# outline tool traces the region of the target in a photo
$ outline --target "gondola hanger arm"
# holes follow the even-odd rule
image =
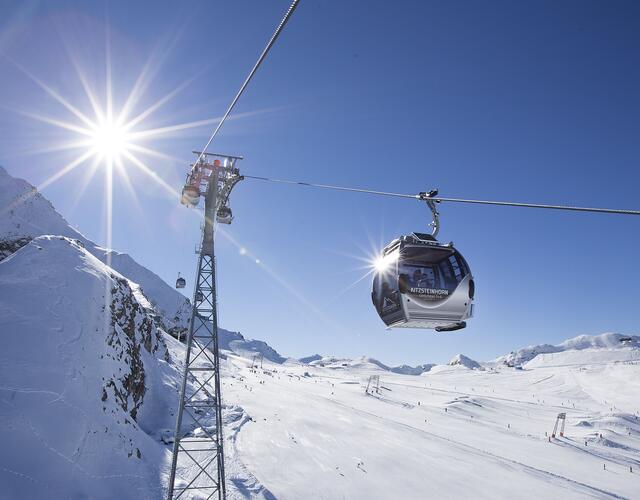
[[[436,203],[440,202],[435,198],[438,194],[438,190],[435,189],[428,192],[420,192],[418,196],[421,200],[425,201],[432,214],[432,221],[428,224],[431,228],[431,236],[436,239],[439,232],[440,225],[439,222],[439,213],[436,207]]]

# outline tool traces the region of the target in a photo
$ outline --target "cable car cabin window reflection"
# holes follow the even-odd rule
[[[401,292],[418,296],[422,299],[435,301],[447,298],[467,274],[467,267],[455,249],[438,247],[428,248],[421,247],[408,247],[403,249],[399,264],[399,286]]]
[[[372,298],[374,305],[380,316],[386,316],[400,310],[400,296],[397,287],[393,282],[394,275],[387,273],[381,273],[374,276]]]

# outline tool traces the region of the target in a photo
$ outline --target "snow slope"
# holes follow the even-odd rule
[[[501,365],[483,370],[442,364],[418,377],[390,372],[366,361],[325,358],[306,365],[265,363],[263,370],[252,369],[250,360],[229,355],[222,389],[226,402],[243,406],[251,419],[243,425],[232,447],[253,474],[277,499],[318,499],[533,498],[638,498],[640,481],[640,349],[634,347],[607,347],[566,351],[572,364],[528,365],[521,371]],[[548,440],[559,412],[567,412],[565,436]],[[364,394],[367,381],[370,374],[380,375],[380,393]],[[604,353],[610,358],[604,364],[599,356]]]
[[[326,357],[307,364],[263,361],[263,369],[252,368],[252,358],[227,353],[222,372],[228,488],[230,499],[367,498],[636,498],[640,487],[640,349],[634,345],[586,338],[565,345],[593,346],[537,356],[520,370],[501,365],[481,371],[458,365],[438,365],[420,377],[395,373],[375,359]],[[39,236],[0,263],[0,330],[3,346],[0,356],[0,473],[2,498],[163,498],[171,449],[163,440],[172,433],[184,346],[162,331],[162,325],[139,289],[93,256],[78,242],[65,237]],[[550,433],[559,411],[568,414],[565,435],[551,440],[544,433]],[[364,394],[369,375],[380,375],[380,392]],[[182,461],[179,465],[180,481],[188,480],[194,470]],[[184,426],[197,433],[193,421]],[[205,414],[201,421],[213,423]]]
[[[180,373],[170,361],[167,339],[152,311],[145,309],[127,280],[100,262],[76,241],[61,237],[44,236],[35,239],[0,263],[0,330],[3,348],[0,352],[0,423],[2,498],[157,498],[161,490],[158,465],[166,461],[166,450],[153,436],[157,429],[171,426],[176,398],[173,388]]]
[[[159,315],[165,330],[176,338],[184,336],[187,332],[191,309],[190,301],[166,283],[157,275],[138,263],[130,255],[98,246],[72,227],[68,223],[55,209],[51,203],[29,183],[24,180],[12,177],[0,165],[0,261],[36,237],[42,235],[59,235],[71,238],[81,242],[85,249],[104,263],[109,262],[110,267],[132,282],[131,286],[138,287]],[[221,347],[245,355],[254,352],[259,352],[272,361],[281,362],[285,359],[265,342],[247,339],[238,333],[220,329]]]
[[[481,365],[476,361],[462,354],[458,354],[451,359],[448,364],[450,366],[461,366],[470,369],[482,369]]]
[[[401,365],[394,367],[390,368],[390,371],[395,373],[407,375],[421,375],[426,372],[430,371],[436,364],[423,364],[418,366],[414,367],[407,365]]]
[[[598,348],[611,349],[616,349],[624,346],[640,348],[640,336],[628,336],[612,333],[606,333],[598,336],[581,335],[565,341],[557,345],[544,344],[529,346],[499,357],[492,361],[493,364],[503,364],[509,366],[519,366],[530,361],[540,354],[558,353],[566,351]]]
[[[221,345],[227,350],[222,371],[228,498],[293,499],[303,498],[404,499],[443,498],[638,498],[640,486],[640,338],[609,334],[571,339],[556,346],[531,346],[482,365],[460,354],[452,365],[391,368],[372,358],[311,357],[298,362],[286,360],[264,342],[247,340],[241,334],[221,330]],[[164,330],[185,324],[184,315],[165,306],[179,294],[126,255],[99,248],[76,231],[31,186],[0,171],[0,260],[0,365],[0,498],[89,498],[156,499],[164,498],[177,395],[185,349]],[[548,439],[559,411],[567,414],[565,436]],[[379,392],[364,392],[370,374],[380,376]],[[182,461],[177,472],[181,482],[189,479],[195,471]],[[252,367],[255,352],[264,354],[263,370]],[[186,419],[184,429],[196,433],[198,428]],[[190,378],[187,389],[191,393],[200,385]],[[201,421],[211,427],[213,416],[203,415]],[[109,251],[114,269],[103,264]],[[40,236],[47,232],[67,236]]]
[[[283,363],[287,360],[264,341],[250,339],[246,339],[238,332],[232,332],[219,328],[219,341],[220,349],[230,351],[236,354],[250,358],[257,354],[261,355],[266,359],[276,363]]]
[[[188,326],[190,310],[189,301],[155,274],[139,264],[129,255],[100,247],[72,228],[47,199],[26,181],[11,176],[0,166],[0,260],[36,237],[42,235],[60,235],[79,240],[89,252],[103,262],[110,260],[110,266],[128,279],[140,285],[145,295],[161,315],[167,331],[177,336],[184,334]]]
[[[309,364],[317,366],[326,366],[332,368],[340,368],[357,365],[360,366],[367,366],[375,371],[379,369],[396,373],[408,375],[413,375],[417,376],[428,371],[436,365],[434,364],[424,364],[413,367],[405,364],[393,367],[388,366],[376,359],[364,356],[356,359],[344,358],[339,358],[332,356],[323,356],[316,354],[307,357],[299,358],[297,361],[304,364]]]
[[[24,242],[42,234],[56,234],[78,239],[85,239],[81,235],[71,228],[66,221],[55,210],[51,203],[47,200],[32,186],[25,181],[11,176],[0,165],[0,260],[18,249],[11,246],[12,242]]]
[[[0,439],[4,446],[0,456],[0,498],[164,498],[178,395],[185,354],[184,346],[166,333],[181,337],[188,329],[190,302],[129,256],[99,247],[70,226],[51,204],[27,182],[11,177],[0,167],[0,335],[4,346],[0,354]],[[269,492],[247,471],[240,460],[231,453],[227,459],[228,498],[268,498]],[[247,355],[259,351],[268,359],[279,362],[285,360],[265,342],[245,339],[241,334],[219,329],[222,347]],[[247,416],[238,406],[223,407],[226,439],[231,443]],[[178,481],[188,480],[195,473],[189,463],[179,462]],[[189,432],[198,432],[196,423],[185,417],[182,428]],[[186,390],[193,393],[201,385],[190,378]],[[203,415],[200,420],[214,426],[213,416]]]
[[[165,498],[176,410],[184,356],[184,346],[164,331],[157,315],[137,286],[98,260],[79,241],[59,236],[39,236],[0,262],[0,378],[0,499],[28,498],[157,499]],[[268,491],[249,473],[234,453],[229,453],[227,463],[229,499],[268,498]],[[238,406],[224,406],[224,417],[229,448],[246,416]],[[186,480],[194,474],[189,464],[180,461],[178,473],[179,480]],[[197,432],[197,425],[186,416],[182,427],[189,432]],[[186,389],[192,395],[201,386],[191,378]],[[215,427],[214,415],[200,415],[200,421]],[[208,397],[201,390],[194,399]]]

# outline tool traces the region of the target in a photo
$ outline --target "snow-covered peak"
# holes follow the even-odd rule
[[[493,362],[499,364],[503,364],[509,366],[519,366],[530,361],[540,354],[547,354],[556,353],[574,350],[597,349],[603,349],[640,348],[640,336],[631,336],[613,333],[605,333],[597,336],[581,335],[564,341],[564,342],[554,345],[548,344],[532,345],[512,352],[506,355],[496,358]]]
[[[476,361],[468,357],[463,354],[458,354],[451,359],[448,364],[450,366],[462,366],[471,369],[482,369],[481,365]]]
[[[4,168],[0,166],[0,259],[14,251],[7,245],[18,240],[22,240],[23,244],[37,236],[44,234],[52,234],[61,235],[77,239],[85,239],[82,235],[69,226],[66,220],[58,213],[50,202],[38,192],[36,188],[23,179],[15,178],[8,174]]]
[[[640,336],[630,336],[613,333],[605,333],[603,334],[594,336],[586,335],[580,335],[562,342],[558,346],[565,350],[578,350],[592,348],[604,348],[635,347],[640,347]]]
[[[362,356],[361,358],[356,359],[353,365],[356,366],[364,366],[371,365],[379,368],[388,372],[390,369],[389,367],[377,359],[366,356]]]
[[[265,359],[278,364],[284,363],[286,359],[264,341],[249,339],[245,339],[243,335],[238,332],[231,332],[220,328],[218,329],[219,337],[219,344],[221,349],[230,351],[246,358],[251,359],[255,356],[260,356]]]
[[[154,311],[149,309],[129,281],[89,253],[79,241],[59,236],[39,236],[0,263],[0,335],[3,347],[0,356],[0,399],[4,400],[0,438],[6,449],[20,450],[0,458],[2,470],[36,471],[38,480],[24,481],[24,474],[4,474],[2,498],[75,498],[91,496],[97,498],[140,498],[137,490],[157,481],[157,463],[166,462],[168,453],[154,436],[159,430],[173,426],[177,397],[175,389],[181,373],[170,355],[167,343],[180,347],[178,342],[165,335]]]
[[[104,263],[108,261],[111,268],[127,279],[141,300],[153,307],[162,320],[164,329],[176,338],[183,338],[187,330],[192,306],[188,300],[154,273],[134,260],[130,255],[98,246],[75,229],[58,213],[50,202],[25,180],[13,177],[0,166],[0,260],[8,256],[40,235],[61,235],[75,240],[100,261]],[[277,363],[283,363],[285,358],[264,342],[255,340],[245,339],[241,334],[219,329],[221,348],[230,350],[240,355],[250,357],[257,353],[262,354],[264,358]]]
[[[319,354],[313,354],[315,355],[305,356],[307,357],[298,358],[297,361],[304,364],[308,364],[314,361],[317,361],[323,358],[323,356]]]
[[[100,247],[70,226],[47,199],[25,180],[13,177],[0,166],[0,260],[11,254],[34,238],[43,235],[59,235],[72,238],[82,243],[87,250],[102,262],[106,262],[110,257],[110,266],[128,279],[140,285],[140,289],[162,317],[168,332],[176,336],[184,334],[187,328],[190,310],[189,301],[150,270],[139,264],[129,255]]]
[[[315,366],[332,368],[336,369],[349,368],[360,368],[389,371],[389,367],[376,359],[365,356],[354,358],[344,358],[332,356],[324,356],[309,363],[310,365]]]
[[[407,375],[411,375],[418,376],[430,371],[436,364],[423,364],[413,367],[409,365],[404,364],[392,368],[389,370],[395,373]]]
[[[405,364],[393,367],[389,366],[374,358],[364,356],[356,358],[343,358],[332,356],[323,356],[316,354],[311,356],[300,358],[296,361],[314,366],[334,368],[361,368],[377,370],[382,370],[400,374],[417,376],[429,371],[436,364],[422,364],[414,367]]]

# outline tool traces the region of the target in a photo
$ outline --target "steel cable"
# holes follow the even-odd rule
[[[502,206],[509,206],[531,208],[560,210],[603,213],[629,215],[640,215],[640,211],[635,210],[581,207],[562,205],[541,204],[499,201],[452,198],[434,196],[430,197],[423,194],[407,194],[338,186],[270,178],[257,176],[244,175],[244,178],[280,183],[343,191],[356,192],[385,196],[415,199],[421,201],[432,200],[436,202],[446,202],[489,205]]]
[[[256,72],[266,57],[269,51],[277,39],[299,3],[299,0],[293,0],[287,11],[271,37],[269,41],[240,88],[218,124],[211,135],[203,149],[201,151],[195,163],[198,163],[206,152],[211,143],[219,131]]]

